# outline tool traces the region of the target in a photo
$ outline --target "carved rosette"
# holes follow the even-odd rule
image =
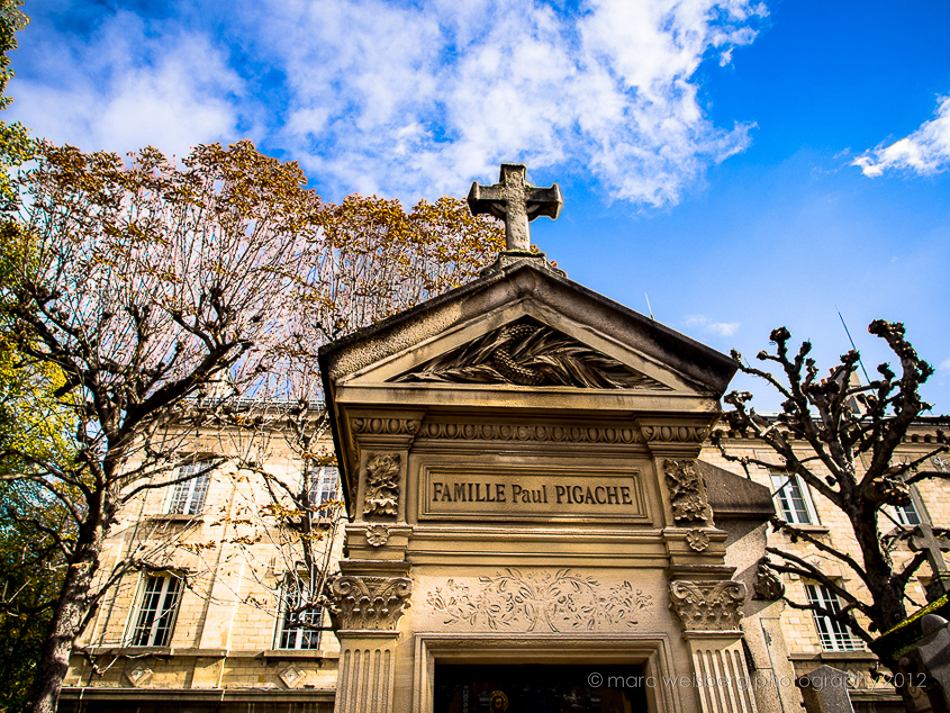
[[[707,522],[710,514],[700,473],[694,460],[685,459],[681,460],[668,460],[664,464],[666,479],[669,488],[673,517],[676,522]]]
[[[328,607],[335,629],[393,631],[404,613],[409,608],[412,589],[412,580],[405,577],[365,577],[341,575],[330,581],[328,600]]]
[[[702,444],[705,440],[709,430],[707,426],[643,425],[642,425],[640,429],[644,439],[648,444],[661,443]]]
[[[369,418],[355,417],[350,420],[352,432],[356,435],[403,436],[414,436],[418,431],[421,423],[419,419],[397,418]]]
[[[390,535],[390,530],[384,525],[376,524],[369,527],[365,533],[365,538],[368,544],[375,548],[383,547],[388,542]]]
[[[686,540],[690,548],[697,552],[702,552],[706,550],[710,543],[710,538],[706,532],[697,528],[693,528],[687,533]]]
[[[418,433],[419,439],[487,441],[535,441],[555,443],[596,443],[631,444],[643,442],[640,435],[634,428],[623,428],[592,426],[563,426],[451,423],[425,423]]]
[[[370,455],[366,468],[366,496],[364,506],[364,515],[396,516],[398,509],[399,487],[400,456],[396,453]]]
[[[725,631],[738,630],[741,617],[739,608],[746,598],[746,587],[741,582],[723,581],[698,582],[693,581],[675,581],[670,584],[671,607],[680,619],[686,631]]]

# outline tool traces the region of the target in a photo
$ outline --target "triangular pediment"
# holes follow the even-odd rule
[[[564,277],[525,263],[488,275],[326,347],[321,352],[327,391],[346,390],[370,388],[387,400],[409,399],[414,403],[428,401],[418,390],[429,390],[437,401],[437,392],[454,392],[444,403],[480,403],[477,399],[508,391],[548,393],[625,394],[661,398],[665,395],[704,398],[696,408],[705,408],[720,396],[736,367],[729,358]],[[639,406],[664,410],[666,402],[641,402]]]
[[[600,389],[638,389],[667,390],[671,387],[609,355],[547,325],[530,318],[523,318],[498,328],[409,369],[388,380],[399,383],[511,384],[536,387],[553,386]]]

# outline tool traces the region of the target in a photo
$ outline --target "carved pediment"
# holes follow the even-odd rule
[[[436,382],[527,385],[532,386],[571,386],[581,388],[670,390],[667,386],[655,379],[631,368],[614,358],[598,351],[555,329],[527,318],[494,330],[475,340],[432,359],[392,379],[396,382]]]

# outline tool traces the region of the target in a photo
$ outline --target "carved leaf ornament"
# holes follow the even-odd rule
[[[393,516],[397,515],[399,486],[399,454],[380,454],[372,457],[368,462],[366,468],[367,495],[364,510],[365,515],[375,514]]]
[[[602,389],[670,389],[660,382],[634,370],[617,360],[595,350],[552,328],[526,321],[498,329],[467,345],[449,352],[393,380],[402,382],[502,383],[535,386],[567,386]]]
[[[392,630],[409,607],[412,590],[412,580],[404,577],[361,577],[340,575],[330,582],[330,591],[327,598],[329,610],[337,629]]]
[[[608,590],[603,589],[595,578],[574,573],[566,569],[529,576],[516,569],[507,568],[494,576],[478,578],[480,586],[474,591],[450,578],[443,587],[436,587],[427,596],[428,605],[441,615],[446,625],[463,623],[472,628],[505,629],[530,632],[541,631],[557,632],[570,629],[596,631],[612,625],[624,624],[631,627],[637,623],[639,613],[651,605],[652,597],[636,590],[626,581]]]
[[[694,460],[665,460],[665,467],[666,478],[669,489],[674,520],[678,522],[707,521],[709,517],[709,511],[707,503],[703,495],[701,477]]]
[[[705,582],[675,581],[670,584],[671,607],[679,617],[687,631],[711,631],[738,630],[741,618],[739,608],[745,599],[746,591],[743,583],[732,581]]]

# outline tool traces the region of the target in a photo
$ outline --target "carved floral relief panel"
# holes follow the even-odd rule
[[[502,568],[490,575],[477,578],[454,578],[431,586],[425,597],[426,608],[440,624],[452,630],[542,633],[580,631],[609,631],[626,630],[637,625],[643,616],[650,616],[653,608],[653,597],[625,580],[608,584],[603,583],[597,577],[583,574],[571,569],[548,570],[526,573],[514,568]]]

